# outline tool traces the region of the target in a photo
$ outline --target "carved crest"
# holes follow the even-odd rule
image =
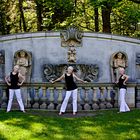
[[[61,46],[64,47],[73,47],[71,46],[76,47],[81,47],[83,34],[78,30],[78,27],[77,29],[74,25],[73,27],[69,27],[68,29],[63,31],[60,33],[61,39]]]

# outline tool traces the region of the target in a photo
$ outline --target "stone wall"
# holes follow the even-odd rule
[[[70,61],[72,60],[77,65],[96,65],[98,69],[98,75],[96,79],[93,83],[112,83],[111,76],[111,60],[116,53],[120,52],[124,54],[128,64],[127,73],[130,77],[129,82],[136,84],[140,83],[140,40],[138,39],[131,38],[120,36],[106,34],[92,33],[86,32],[82,33],[81,42],[72,50],[66,45],[70,42],[67,42],[62,45],[62,37],[60,32],[38,32],[36,33],[14,34],[15,35],[1,36],[0,39],[0,51],[2,54],[1,60],[4,60],[5,62],[1,61],[1,65],[0,70],[3,75],[2,75],[0,80],[3,81],[5,75],[11,71],[15,61],[16,54],[21,50],[27,51],[28,56],[31,60],[31,65],[29,69],[31,74],[30,78],[30,82],[34,83],[35,82],[48,82],[44,80],[44,75],[43,71],[44,69],[44,65],[67,65],[67,64],[71,65]],[[127,101],[131,107],[135,107],[135,103],[138,108],[139,107],[140,101],[140,96],[139,92],[135,92],[135,87],[131,87],[133,88],[128,88]],[[69,56],[72,51],[74,58],[70,59]],[[27,97],[27,93],[26,95],[25,97]]]
[[[140,79],[139,74],[140,70],[139,63],[136,64],[136,54],[140,53],[140,40],[136,39],[119,36],[104,34],[92,33],[84,32],[83,35],[82,42],[82,46],[76,48],[76,64],[97,64],[99,68],[99,74],[98,78],[97,83],[107,83],[111,82],[110,61],[111,56],[115,53],[119,52],[123,52],[127,54],[128,60],[128,74],[130,77],[130,82],[139,82]],[[7,74],[11,71],[13,64],[14,54],[18,51],[23,49],[32,54],[32,70],[31,81],[34,82],[42,82],[43,80],[43,65],[46,64],[66,64],[68,63],[67,58],[68,47],[61,47],[61,41],[60,32],[38,32],[36,33],[32,33],[18,34],[6,36],[1,36],[0,41],[0,50],[4,50],[5,52],[5,74]]]

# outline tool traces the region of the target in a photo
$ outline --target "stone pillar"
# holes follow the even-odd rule
[[[46,109],[47,105],[46,106],[47,101],[46,92],[46,87],[42,87],[43,93],[42,99],[41,99],[43,103],[42,104],[40,107],[42,109]]]
[[[53,110],[54,108],[54,102],[53,104],[54,100],[54,87],[50,87],[48,88],[50,91],[50,100],[49,98],[50,104],[48,106],[48,110]]]
[[[80,91],[78,87],[77,96],[78,108],[78,110],[82,110],[81,102]]]
[[[106,107],[105,103],[106,105],[104,95],[105,87],[98,88],[100,89],[100,97],[101,95],[100,100],[99,106],[101,109],[105,109]]]
[[[126,97],[126,101],[128,105],[128,106],[134,108],[135,106],[135,87],[128,87],[127,90]]]
[[[92,106],[93,110],[95,110],[99,109],[98,101],[97,97],[97,93],[98,87],[93,87],[93,105]]]
[[[38,92],[38,87],[35,87],[35,91],[34,100],[35,102],[33,106],[35,108],[39,108],[39,102],[38,104],[39,99]]]
[[[58,104],[56,109],[59,110],[60,110],[61,105],[63,97],[61,96],[63,96],[62,93],[63,87],[59,87],[55,88],[58,90],[58,99],[57,100]]]
[[[6,108],[7,106],[8,101],[6,93],[6,90],[4,89],[2,89],[2,93],[1,104],[1,108]]]
[[[91,106],[89,104],[89,97],[88,99],[89,90],[92,88],[88,87],[85,87],[85,102],[84,109],[86,110],[90,110],[91,108]]]
[[[139,108],[140,108],[140,87],[136,87],[137,94],[136,97],[136,107]]]
[[[113,88],[111,87],[107,87],[107,94],[106,101],[107,99],[106,107],[108,108],[112,108],[114,106],[110,103],[111,101],[111,97],[110,93],[111,95],[111,90],[113,90]]]

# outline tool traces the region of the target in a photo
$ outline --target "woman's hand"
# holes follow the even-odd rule
[[[11,86],[11,83],[7,82],[7,85],[10,86]]]
[[[126,85],[126,82],[123,82],[123,85]]]
[[[50,80],[50,81],[53,85],[55,82],[56,81]]]
[[[23,83],[18,83],[18,86],[22,86]]]

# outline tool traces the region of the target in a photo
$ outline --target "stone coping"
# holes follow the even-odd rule
[[[48,32],[40,32],[26,33],[12,34],[10,35],[0,36],[0,42],[4,42],[7,41],[21,39],[19,40],[25,39],[40,38],[45,38],[54,37],[52,38],[56,37],[59,38],[60,36],[60,32],[55,32],[49,31],[51,32],[46,31]],[[122,41],[125,42],[137,44],[140,44],[140,39],[138,38],[134,38],[123,36],[116,35],[110,34],[99,33],[93,32],[83,32],[83,37],[86,38],[94,38],[108,40]]]
[[[41,83],[25,83],[24,82],[23,87],[47,87],[45,86],[50,87],[63,87],[66,85],[63,83],[58,83],[52,84],[47,82],[43,82]],[[80,87],[88,87],[86,88],[95,87],[115,87],[116,86],[117,88],[116,84],[110,83],[87,83],[81,84],[83,83],[77,83],[77,86]],[[135,87],[140,86],[140,82],[139,84],[137,83],[129,83],[128,82],[127,87]],[[0,83],[0,86],[6,86],[6,83]]]

